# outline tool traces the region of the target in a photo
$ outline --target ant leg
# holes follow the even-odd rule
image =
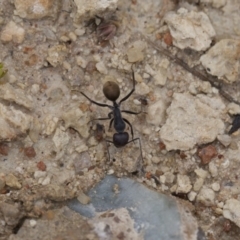
[[[127,119],[123,118],[124,121],[130,126],[132,138],[133,140],[134,135],[132,125],[131,124]],[[131,141],[132,141],[132,140],[131,139]]]
[[[90,120],[88,123],[96,120],[108,120],[112,118],[113,113],[111,111],[108,115],[108,117],[104,118],[99,118]]]
[[[102,107],[109,107],[111,110],[113,107],[107,104],[99,103],[91,99],[86,95],[82,92],[77,90],[73,90],[75,89],[71,90],[71,91],[75,91],[79,92],[85,97],[92,103]]]
[[[142,113],[142,109],[140,112],[134,112],[127,110],[121,110],[121,112],[125,112],[124,113],[137,115],[141,113]]]
[[[114,120],[114,118],[112,118],[109,125],[109,131],[111,127]]]
[[[120,100],[119,105],[120,106],[122,102],[128,99],[135,90],[135,77],[134,72],[132,67],[131,66],[132,72],[133,87],[131,91],[130,92],[130,93],[127,94],[124,98]]]
[[[107,104],[99,103],[91,99],[86,95],[82,92],[79,92],[84,96],[92,103],[102,107],[108,107],[112,109],[112,106],[111,106]]]

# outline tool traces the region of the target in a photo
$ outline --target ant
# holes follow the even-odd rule
[[[122,113],[133,114],[137,115],[138,114],[142,112],[142,111],[138,112],[134,112],[127,110],[120,110],[121,103],[127,100],[132,94],[135,90],[135,78],[133,68],[130,69],[132,69],[132,73],[133,87],[131,91],[117,103],[116,101],[120,95],[120,89],[117,83],[112,81],[108,81],[104,84],[103,88],[103,92],[105,96],[108,100],[112,101],[113,105],[112,106],[107,104],[97,102],[91,99],[86,95],[82,92],[80,92],[83,96],[87,98],[90,102],[97,105],[101,107],[107,107],[111,109],[111,112],[108,113],[108,117],[95,119],[93,120],[110,120],[109,129],[111,128],[113,122],[114,130],[115,128],[116,132],[113,136],[113,140],[112,141],[108,140],[106,140],[106,142],[115,144],[113,145],[118,148],[123,147],[129,143],[134,141],[137,140],[139,141],[140,150],[141,154],[141,159],[143,159],[142,155],[142,151],[140,138],[134,138],[134,135],[132,126],[130,122],[126,119],[122,117]],[[128,124],[131,130],[132,140],[129,140],[129,136],[128,132],[125,131],[126,125],[127,124]],[[110,156],[108,148],[107,148],[109,160],[110,160]]]

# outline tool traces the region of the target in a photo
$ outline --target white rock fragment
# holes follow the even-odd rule
[[[147,45],[143,42],[141,41],[137,41],[133,43],[133,47],[129,48],[127,52],[128,62],[132,63],[142,61],[144,58],[144,52],[143,52],[146,46]]]
[[[33,219],[32,218],[29,222],[30,226],[33,228],[37,225],[37,221]]]
[[[192,191],[188,193],[188,198],[190,202],[191,200],[191,202],[195,200],[197,193],[193,191]]]
[[[160,67],[154,76],[154,81],[155,85],[165,86],[164,85],[166,84],[167,78],[167,69]]]
[[[218,192],[220,189],[220,184],[218,182],[214,182],[214,184],[213,182],[211,186],[213,190],[213,191]]]
[[[4,84],[0,85],[0,99],[2,99],[10,102],[14,102],[28,109],[28,110],[32,110],[33,106],[33,101],[29,99],[24,91],[20,89],[16,89],[12,87],[9,83]]]
[[[6,185],[12,188],[17,189],[21,189],[22,185],[21,184],[18,180],[17,177],[10,173],[11,174],[9,174],[5,177],[5,181]]]
[[[87,62],[84,58],[80,56],[76,56],[76,61],[77,65],[78,65],[83,68],[86,68]]]
[[[58,120],[58,118],[56,117],[54,117],[50,115],[46,115],[44,119],[44,128],[42,133],[47,135],[51,135],[55,130],[57,126]]]
[[[165,103],[162,99],[160,99],[154,103],[149,104],[147,112],[147,119],[146,119],[149,124],[152,124],[156,126],[160,126],[163,122],[165,118],[166,107],[167,107]]]
[[[55,145],[58,150],[62,150],[68,143],[70,139],[69,135],[64,131],[59,128],[57,128],[53,137],[53,139],[52,139]]]
[[[190,191],[192,188],[191,182],[188,176],[187,175],[183,175],[179,174],[177,176],[177,187],[176,192],[179,193],[186,193],[190,192]]]
[[[52,177],[48,176],[46,178],[42,180],[41,184],[44,186],[45,186],[49,184],[50,184],[51,180],[51,178]]]
[[[107,75],[108,73],[108,71],[103,61],[101,61],[97,63],[96,66],[97,70],[101,73]]]
[[[216,165],[212,160],[208,165],[209,169],[209,171],[212,177],[217,177],[218,175],[218,169]]]
[[[197,192],[202,188],[204,181],[204,179],[202,178],[198,178],[195,182],[193,188],[194,191]]]
[[[168,172],[164,173],[165,178],[165,182],[168,183],[173,183],[173,182],[175,179],[175,175],[171,172]]]
[[[208,174],[209,173],[201,168],[197,168],[199,169],[195,169],[194,171],[198,177],[205,179],[207,176]]]
[[[64,60],[67,53],[67,49],[65,45],[57,44],[59,45],[56,45],[48,49],[48,54],[47,58],[46,58],[49,63],[54,67],[55,67],[63,63]]]
[[[226,134],[221,134],[223,135],[218,135],[217,137],[218,141],[226,147],[230,145],[231,141],[231,137],[230,136]]]
[[[7,141],[11,140],[15,138],[19,135],[26,134],[29,129],[30,129],[32,121],[32,117],[30,115],[26,114],[19,110],[17,110],[12,106],[6,106],[0,103],[0,141]]]
[[[60,1],[56,0],[15,0],[14,2],[16,10],[15,9],[14,14],[20,16],[21,18],[32,19],[40,19],[47,16],[51,16],[55,17],[57,15],[57,11],[60,5]]]
[[[140,95],[145,95],[149,93],[150,91],[150,89],[148,85],[143,82],[142,82],[138,84],[137,83],[135,90],[136,93]]]
[[[199,193],[197,197],[197,201],[198,201],[202,203],[206,206],[212,206],[214,203],[215,198],[215,194],[213,190],[207,187],[203,186]]]
[[[223,216],[228,219],[235,223],[239,228],[240,226],[240,201],[232,198],[227,200],[223,208]]]
[[[89,115],[83,112],[79,109],[79,103],[77,103],[69,106],[69,107],[61,116],[65,123],[65,127],[67,128],[71,127],[78,131],[80,135],[84,138],[87,138],[89,135],[88,127],[86,127],[90,119]],[[85,147],[84,150],[85,152]]]
[[[224,6],[225,6],[227,0],[200,0],[200,2],[206,4],[210,4],[215,8],[220,8]]]
[[[77,198],[78,200],[81,204],[85,204],[85,205],[89,203],[91,201],[90,197],[86,195],[86,194],[81,191],[80,192],[80,193]]]
[[[216,34],[207,15],[203,12],[198,12],[192,11],[188,12],[188,9],[181,8],[176,12],[170,12],[165,16],[165,20],[170,30],[171,34],[173,38],[173,44],[181,49],[188,48],[193,49],[197,51],[201,51],[205,50],[211,45],[212,39]]]
[[[77,7],[77,18],[83,17],[92,17],[106,11],[111,12],[111,11],[115,11],[117,7],[117,4],[118,0],[74,0],[75,3]]]
[[[228,113],[232,114],[230,115],[235,115],[240,114],[240,106],[238,104],[234,103],[229,103],[227,106]]]
[[[199,95],[195,97],[186,93],[174,93],[172,102],[170,106],[167,110],[168,117],[166,123],[162,127],[160,131],[160,137],[166,146],[166,150],[188,150],[193,148],[197,144],[205,144],[211,142],[215,140],[218,134],[222,134],[224,132],[225,126],[221,118],[221,114],[225,106],[223,102],[218,98],[211,98],[204,96]]]
[[[46,171],[42,171],[38,170],[34,172],[34,177],[35,179],[44,178],[47,174],[47,172]]]
[[[239,54],[240,50],[240,40],[228,39],[222,39],[217,43],[205,54],[201,56],[200,60],[202,64],[205,68],[209,74],[216,76],[224,81],[228,83],[232,83],[238,80],[239,75],[240,71],[240,64],[239,62],[240,58]]]
[[[22,27],[18,26],[15,22],[11,21],[3,28],[3,29],[1,33],[1,41],[5,43],[8,42],[13,41],[15,43],[19,44],[23,42],[24,40],[25,35],[25,31]]]

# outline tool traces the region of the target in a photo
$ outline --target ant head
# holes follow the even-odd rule
[[[105,96],[108,100],[113,101],[113,102],[117,100],[120,94],[120,89],[117,83],[116,83],[112,81],[108,81],[104,84],[103,88],[103,92]]]
[[[129,138],[129,134],[127,132],[123,132],[121,133],[115,133],[113,136],[113,142],[116,148],[117,146],[117,148],[125,146],[128,142]]]

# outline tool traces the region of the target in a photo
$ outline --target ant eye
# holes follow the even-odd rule
[[[117,83],[116,83],[112,81],[108,81],[104,84],[103,88],[103,92],[105,96],[108,100],[115,101],[117,100],[120,94],[120,89]]]

